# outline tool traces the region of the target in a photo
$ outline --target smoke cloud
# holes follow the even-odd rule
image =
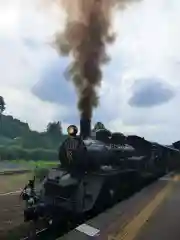
[[[55,45],[61,55],[69,56],[72,57],[72,61],[66,72],[66,75],[68,79],[72,80],[76,88],[78,96],[78,108],[80,112],[81,118],[91,118],[92,116],[93,108],[98,107],[98,99],[97,88],[101,86],[102,76],[101,65],[107,63],[110,59],[106,52],[106,48],[107,44],[111,44],[115,39],[115,34],[111,32],[111,21],[113,12],[117,7],[122,9],[129,3],[134,0],[59,0],[58,5],[63,8],[66,14],[66,25],[64,31],[56,35]]]

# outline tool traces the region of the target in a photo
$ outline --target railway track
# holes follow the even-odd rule
[[[82,220],[82,218],[69,225],[68,223],[68,219],[62,221],[65,221],[58,224],[59,225],[54,225],[48,228],[49,227],[44,227],[44,226],[39,229],[34,229],[36,228],[32,225],[30,226],[29,224],[29,232],[27,232],[27,235],[22,237],[18,239],[17,237],[16,239],[14,238],[13,240],[19,239],[24,240],[32,239],[43,240],[50,240],[48,239],[54,240],[62,236],[78,226],[79,225],[83,223],[96,216],[98,214],[91,214],[87,216],[85,216]],[[126,197],[121,200],[123,200],[133,195],[134,191],[130,193],[126,196]],[[152,183],[152,181],[146,183],[144,187],[145,187]],[[138,189],[136,192],[139,191]],[[105,208],[104,210],[106,210]]]
[[[32,225],[29,223],[24,223],[23,207],[23,203],[20,199],[18,195],[19,195],[21,191],[17,191],[5,193],[0,194],[0,207],[1,205],[0,212],[0,239],[3,240],[11,239],[15,240],[24,239],[29,239],[29,235],[32,231]],[[46,229],[42,227],[44,226],[40,224],[37,227],[38,230],[36,232],[37,236],[40,236]],[[24,236],[28,236],[28,237],[24,237]],[[45,238],[41,238],[39,239],[43,239]]]
[[[62,222],[57,226],[51,226],[50,228],[45,225],[40,223],[36,226],[30,222],[31,223],[24,223],[23,212],[23,203],[18,196],[20,192],[21,191],[16,191],[12,192],[0,194],[0,206],[1,204],[0,214],[1,218],[0,219],[0,239],[3,240],[11,239],[16,240],[36,239],[39,240],[44,239],[42,240],[47,240],[49,239],[54,240],[63,235],[74,228],[78,225],[87,220],[90,218],[95,217],[93,216],[95,215],[86,217],[82,220],[72,224],[71,225],[67,224],[67,219]]]
[[[28,173],[32,171],[33,170],[27,169],[22,169],[18,170],[12,170],[0,171],[0,175],[12,175],[19,174]]]
[[[38,239],[38,235],[40,237],[41,235],[41,238],[43,234],[44,235],[47,233],[48,229],[49,228],[44,228],[35,232],[35,236],[33,235],[32,234],[32,238],[36,237],[34,238]],[[29,240],[30,237],[31,239],[31,236],[27,236],[20,239],[21,240]]]
[[[43,227],[43,226],[38,229],[35,228],[32,223],[24,223],[19,226],[20,227],[14,228],[11,232],[7,232],[3,235],[0,235],[0,239],[3,240],[11,239],[16,240],[50,240],[48,239],[54,240],[73,229],[71,228],[69,229],[60,225],[52,227],[52,228],[47,227]]]
[[[23,211],[23,203],[20,199],[18,195],[20,194],[21,190],[21,189],[29,178],[31,174],[27,173],[30,172],[26,170],[22,170],[20,171],[15,171],[1,172],[0,175],[0,228],[0,238],[1,240],[5,239],[7,240],[9,238],[5,237],[7,233],[12,231],[12,229],[17,228],[22,224],[24,220]]]

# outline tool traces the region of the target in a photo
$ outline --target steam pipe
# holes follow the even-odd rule
[[[87,139],[85,138],[90,137],[91,127],[91,121],[92,120],[83,118],[81,119],[80,120],[80,137],[81,135],[82,139]]]

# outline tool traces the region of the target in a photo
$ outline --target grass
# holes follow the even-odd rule
[[[20,174],[8,175],[4,175],[0,176],[0,194],[3,193],[14,191],[16,191],[22,189],[28,181],[28,180],[33,178],[34,174],[35,176],[37,181],[41,181],[47,174],[50,168],[57,166],[60,163],[56,161],[32,161],[18,160],[14,160],[13,162],[18,164],[21,166],[23,166],[31,169],[31,171],[30,173]]]
[[[37,161],[30,160],[32,161],[20,160],[12,160],[13,162],[18,164],[22,166],[26,166],[31,168],[32,169],[39,167],[42,168],[51,168],[57,166],[59,163],[59,161],[45,161],[41,160]]]
[[[26,165],[28,168],[32,169],[33,175],[34,176],[35,176],[37,182],[42,181],[47,174],[48,174],[50,168],[55,167],[59,165],[59,162],[57,161],[45,161],[41,160],[37,161],[30,161],[20,160],[16,160],[14,161],[21,165]]]
[[[59,163],[60,162],[54,161],[35,161],[37,162],[34,161],[30,161],[31,166],[43,168],[49,168],[57,166]]]

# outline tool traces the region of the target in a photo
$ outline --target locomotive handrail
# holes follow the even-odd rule
[[[78,201],[75,201],[70,198],[66,198],[59,196],[54,198],[56,199],[54,200],[59,199],[64,200],[64,201],[72,203],[76,203]]]

